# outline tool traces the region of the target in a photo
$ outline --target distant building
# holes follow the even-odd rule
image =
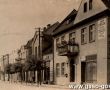
[[[32,45],[32,57],[33,57],[36,64],[37,64],[37,62],[43,59],[42,54],[42,32],[41,28],[37,28],[33,38]],[[41,71],[37,72],[39,71],[37,70],[32,72],[34,73],[30,76],[34,77],[36,83],[37,82],[40,80],[41,82],[41,78],[42,76]]]
[[[9,63],[12,64],[16,63],[16,59],[18,58],[18,50],[13,50],[9,55]]]
[[[27,49],[26,45],[22,45],[20,49],[19,48],[17,55],[18,53],[18,59],[16,59],[16,62],[21,63],[23,66],[26,62],[28,53],[28,49]],[[26,74],[23,70],[22,73],[22,81],[26,81]]]
[[[18,56],[18,50],[13,50],[9,55],[9,64],[14,65],[16,62],[17,64]],[[19,77],[18,73],[12,73],[14,74],[10,74],[10,81],[16,82],[16,80],[17,82],[19,78],[17,77]],[[12,70],[12,66],[11,69],[9,70]]]
[[[27,47],[24,45],[22,45],[18,52],[18,56],[21,61],[22,64],[24,64],[27,58],[28,52]]]
[[[6,72],[5,69],[6,67],[9,63],[9,54],[5,54],[7,55],[3,55],[0,60],[2,61],[0,61],[1,65],[1,80],[6,81],[8,81],[9,76]]]
[[[27,43],[24,48],[25,48],[26,55],[25,53],[26,57],[25,64],[26,65],[26,62],[31,60],[32,56],[33,58],[32,51],[32,45],[33,39],[34,38],[30,39]],[[26,68],[25,73],[25,81],[27,82],[31,82],[32,80],[33,73],[29,70],[30,69],[26,67],[28,66],[25,66],[25,70]]]
[[[90,83],[94,84],[96,83],[101,84],[105,84],[110,83],[110,58],[110,29],[109,31],[110,27],[110,1],[108,0],[82,0],[82,1],[78,10],[78,12],[75,10],[72,11],[61,23],[54,31],[54,35],[53,33],[54,39],[54,56],[55,76],[55,83],[59,85],[67,85],[71,83],[81,84],[82,83]]]

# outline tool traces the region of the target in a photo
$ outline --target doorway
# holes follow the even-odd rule
[[[75,63],[73,59],[71,59],[70,62],[70,82],[75,82]]]
[[[44,76],[44,83],[48,84],[50,80],[50,61],[49,61],[45,63]]]
[[[81,83],[84,83],[86,80],[85,81],[86,77],[85,79],[86,74],[85,76],[86,70],[86,62],[81,62]]]

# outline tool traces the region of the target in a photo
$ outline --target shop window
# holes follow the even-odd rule
[[[91,83],[93,83],[97,81],[97,68],[96,55],[90,55],[92,56],[87,56],[86,59],[87,59],[86,62],[86,82]]]
[[[60,75],[60,64],[58,62],[56,65],[56,76],[59,77]]]
[[[96,71],[96,66],[97,66],[96,62],[87,62],[86,65],[86,81],[91,83],[96,82],[97,78],[96,77],[97,73],[96,75],[97,72]]]

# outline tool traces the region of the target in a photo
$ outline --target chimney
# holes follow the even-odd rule
[[[52,25],[50,24],[48,24],[47,27],[48,28]]]
[[[45,27],[43,28],[44,32],[47,28]]]

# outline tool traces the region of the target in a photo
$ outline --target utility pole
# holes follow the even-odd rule
[[[4,58],[4,54],[3,56],[3,81],[5,81],[5,65]]]
[[[7,54],[8,66],[9,64],[9,54]],[[8,71],[8,82],[10,79],[10,75]]]

